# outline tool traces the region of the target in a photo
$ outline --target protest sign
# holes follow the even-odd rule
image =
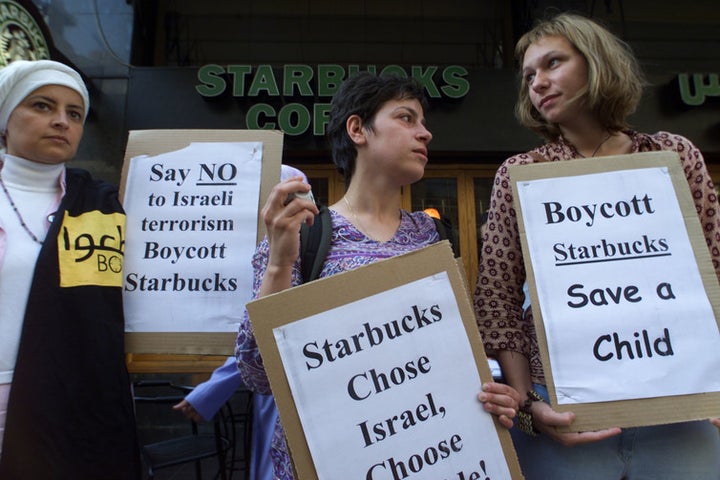
[[[720,415],[720,337],[718,309],[720,290],[684,173],[675,152],[653,152],[594,159],[515,166],[510,169],[524,254],[540,348],[553,407],[559,411],[574,411],[578,416],[571,428],[577,431],[667,423],[705,418]]]
[[[476,400],[483,382],[492,380],[463,278],[447,241],[420,250],[296,287],[249,303],[247,309],[282,420],[298,479],[438,479],[453,480],[522,478],[508,432]]]
[[[245,303],[251,298],[252,274],[250,260],[258,240],[263,235],[258,212],[273,185],[279,181],[283,133],[270,131],[202,131],[173,130],[169,131],[130,131],[123,172],[121,197],[127,216],[123,295],[126,325],[126,351],[135,353],[231,354],[239,322],[242,317]]]

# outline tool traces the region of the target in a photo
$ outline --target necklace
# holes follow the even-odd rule
[[[353,208],[349,202],[346,196],[343,196],[343,199],[349,210],[358,228],[370,239],[374,241],[379,241],[374,238],[369,234],[367,229],[360,221]]]
[[[25,222],[22,216],[12,198],[0,174],[0,185],[2,188],[22,227],[35,242],[41,245],[43,244],[29,228]]]
[[[593,152],[590,158],[595,157],[601,147],[612,137],[612,133],[608,133],[606,137],[599,143]],[[578,154],[583,158],[587,158],[581,153],[578,149]]]

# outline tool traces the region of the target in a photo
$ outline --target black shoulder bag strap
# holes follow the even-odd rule
[[[329,209],[325,206],[319,206],[319,212],[315,217],[312,227],[305,224],[302,225],[300,231],[300,242],[301,274],[304,283],[317,279],[329,251],[332,232],[332,227],[330,213]]]
[[[432,217],[435,223],[436,229],[440,237],[440,241],[445,240],[449,240],[455,257],[459,257],[459,253],[453,230],[449,220],[445,219],[439,219]]]
[[[315,218],[312,226],[302,225],[300,231],[300,244],[301,274],[303,283],[307,283],[318,278],[328,253],[332,234],[332,227],[329,209],[325,206],[320,206],[319,214]],[[457,243],[454,239],[452,228],[449,222],[433,218],[440,240],[450,240],[454,255],[458,258]]]

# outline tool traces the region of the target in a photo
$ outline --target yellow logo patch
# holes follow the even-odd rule
[[[58,239],[58,255],[61,287],[87,286],[91,285],[121,287],[123,281],[122,272],[124,245],[125,214],[120,213],[104,214],[97,210],[74,217],[65,212]]]

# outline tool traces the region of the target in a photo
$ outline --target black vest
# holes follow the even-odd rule
[[[7,419],[0,463],[0,478],[4,480],[68,479],[79,480],[118,479],[140,479],[140,467],[130,380],[126,369],[124,353],[124,325],[121,286],[84,285],[60,287],[59,246],[73,248],[80,247],[88,253],[102,253],[105,262],[111,254],[114,258],[113,269],[121,265],[122,254],[115,251],[124,248],[124,227],[114,227],[102,241],[107,250],[101,252],[99,237],[70,238],[63,224],[66,211],[72,218],[97,210],[103,214],[122,213],[116,189],[109,184],[94,180],[84,170],[68,169],[66,175],[66,192],[38,257],[27,305],[9,401]],[[98,258],[96,268],[106,268]]]

